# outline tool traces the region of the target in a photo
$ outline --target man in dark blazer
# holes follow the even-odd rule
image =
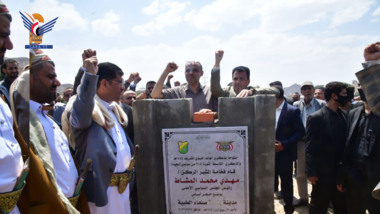
[[[274,86],[279,90],[279,94],[276,98],[276,133],[275,148],[276,152],[275,157],[275,177],[280,176],[281,182],[281,189],[285,203],[284,208],[286,214],[294,213],[293,200],[293,184],[292,177],[293,161],[295,161],[297,157],[297,141],[305,134],[305,130],[300,117],[300,111],[299,109],[288,104],[287,103],[284,98],[284,92],[281,86]]]
[[[338,190],[346,192],[347,198],[347,213],[364,214],[368,208],[369,213],[380,213],[380,201],[371,197],[372,191],[380,180],[380,114],[376,115],[368,104],[366,95],[363,90],[359,88],[359,93],[362,101],[364,101],[364,105],[350,111],[348,116],[349,128],[345,151],[344,150],[342,177],[339,183]],[[365,48],[364,53],[366,63],[370,61],[380,63],[380,43],[374,43]],[[375,69],[368,73],[369,69],[365,65],[365,69],[359,73],[367,72],[367,80],[371,77],[373,84],[377,85],[379,80],[375,75],[379,73],[379,65],[377,65],[377,70],[373,67]],[[370,95],[371,103],[376,103],[374,97],[379,96],[379,90],[374,90],[367,86],[369,82],[364,81],[367,91]]]
[[[310,115],[307,120],[306,137],[306,173],[312,185],[311,201],[309,207],[309,214],[315,214],[326,213],[330,202],[333,201],[334,213],[346,213],[345,206],[345,202],[343,193],[339,192],[336,187],[337,183],[337,175],[338,165],[341,160],[344,148],[347,130],[347,126],[346,117],[339,107],[343,106],[348,102],[348,98],[346,88],[346,84],[339,82],[331,82],[326,85],[325,96],[327,102],[325,107]]]
[[[347,200],[347,211],[351,214],[365,214],[367,208],[370,213],[380,213],[380,200],[376,200],[370,196],[372,191],[380,180],[380,117],[372,113],[366,101],[364,105],[350,111],[348,119],[349,123],[349,132],[343,160],[343,178],[341,182],[342,186],[338,186],[338,190],[346,192]]]

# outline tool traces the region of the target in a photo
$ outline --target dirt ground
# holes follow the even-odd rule
[[[283,200],[274,199],[274,203],[275,209],[276,214],[283,214],[285,213],[283,207]],[[309,207],[306,206],[302,207],[296,208],[294,214],[308,214],[308,208]],[[295,200],[299,198],[297,185],[296,180],[293,176],[293,180],[294,196],[295,197],[294,200]],[[309,195],[310,195],[312,187],[310,183],[308,185],[308,189]],[[332,214],[334,212],[330,209],[329,208],[328,214]],[[309,200],[310,202],[310,197]]]

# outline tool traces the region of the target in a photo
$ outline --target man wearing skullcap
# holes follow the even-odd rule
[[[301,86],[300,91],[303,96],[301,100],[294,102],[292,105],[300,109],[300,113],[301,119],[305,128],[306,128],[306,124],[308,116],[317,111],[325,106],[325,102],[314,97],[315,88],[311,81],[305,81]],[[305,137],[303,136],[297,143],[297,176],[296,178],[297,182],[298,192],[300,199],[296,200],[294,204],[295,207],[307,206],[309,202],[308,198],[307,177],[305,170]]]
[[[3,99],[0,99],[0,171],[0,212],[9,212],[13,214],[21,213],[16,205],[16,204],[21,193],[22,189],[15,188],[18,178],[21,174],[23,166],[23,161],[20,147],[15,137],[15,134],[13,128],[13,120],[11,111]],[[3,64],[6,50],[12,50],[13,45],[9,37],[10,33],[10,25],[12,18],[5,4],[0,0],[0,65]],[[14,193],[18,195],[16,198],[11,198]]]
[[[28,186],[30,205],[30,213],[89,213],[88,207],[83,194],[76,192],[76,185],[78,181],[78,170],[70,151],[68,141],[66,137],[59,127],[47,114],[47,112],[51,106],[47,105],[56,99],[56,92],[57,88],[60,84],[55,71],[55,65],[48,55],[44,54],[41,50],[31,50],[30,81],[30,99],[29,103],[30,107],[29,111],[30,143],[30,172],[27,180]],[[79,197],[79,203],[76,202]]]

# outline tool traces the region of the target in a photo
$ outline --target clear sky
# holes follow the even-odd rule
[[[28,51],[24,47],[28,42],[28,31],[23,25],[19,12],[39,13],[44,17],[46,22],[59,17],[55,27],[43,36],[43,44],[53,44],[55,49],[44,51],[56,62],[56,70],[61,83],[73,83],[77,71],[81,64],[81,53],[85,48],[97,49],[99,62],[109,61],[119,65],[127,76],[132,72],[139,72],[142,80],[138,87],[144,87],[147,81],[157,79],[169,61],[175,61],[180,67],[174,74],[173,81],[185,82],[184,71],[185,61],[194,60],[202,62],[205,74],[202,81],[209,81],[210,73],[214,63],[214,50],[223,49],[225,53],[221,66],[221,75],[222,86],[231,81],[231,73],[233,68],[240,65],[248,66],[251,70],[251,85],[267,86],[270,81],[281,80],[285,86],[310,80],[317,84],[324,84],[330,81],[341,81],[350,82],[356,78],[354,73],[360,70],[363,59],[363,48],[368,44],[380,40],[380,0],[374,0],[250,0],[195,0],[191,1],[161,0],[140,1],[132,0],[113,0],[107,1],[91,0],[37,0],[33,1],[17,0],[3,0],[7,5],[13,17],[11,38],[14,43],[14,49],[7,52],[6,57],[28,56]]]

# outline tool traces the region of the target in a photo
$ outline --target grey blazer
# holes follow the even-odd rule
[[[92,114],[95,103],[94,98],[96,91],[96,87],[98,76],[92,75],[85,73],[78,88],[78,94],[73,104],[72,112],[67,114],[68,116],[76,142],[75,155],[79,163],[81,172],[84,170],[88,157],[92,159],[92,164],[89,170],[83,186],[88,202],[94,202],[98,206],[104,206],[108,203],[107,190],[113,173],[116,166],[116,158],[117,152],[116,145],[107,131],[107,130],[92,120]],[[127,137],[128,142],[132,155],[134,148],[129,138]]]
[[[326,105],[325,101],[313,98],[311,102],[313,102],[313,104],[312,105],[316,107],[315,109],[316,111],[320,109]],[[304,104],[303,99],[300,100],[293,103],[293,106],[298,107],[300,110],[300,115],[303,115],[304,108]]]

